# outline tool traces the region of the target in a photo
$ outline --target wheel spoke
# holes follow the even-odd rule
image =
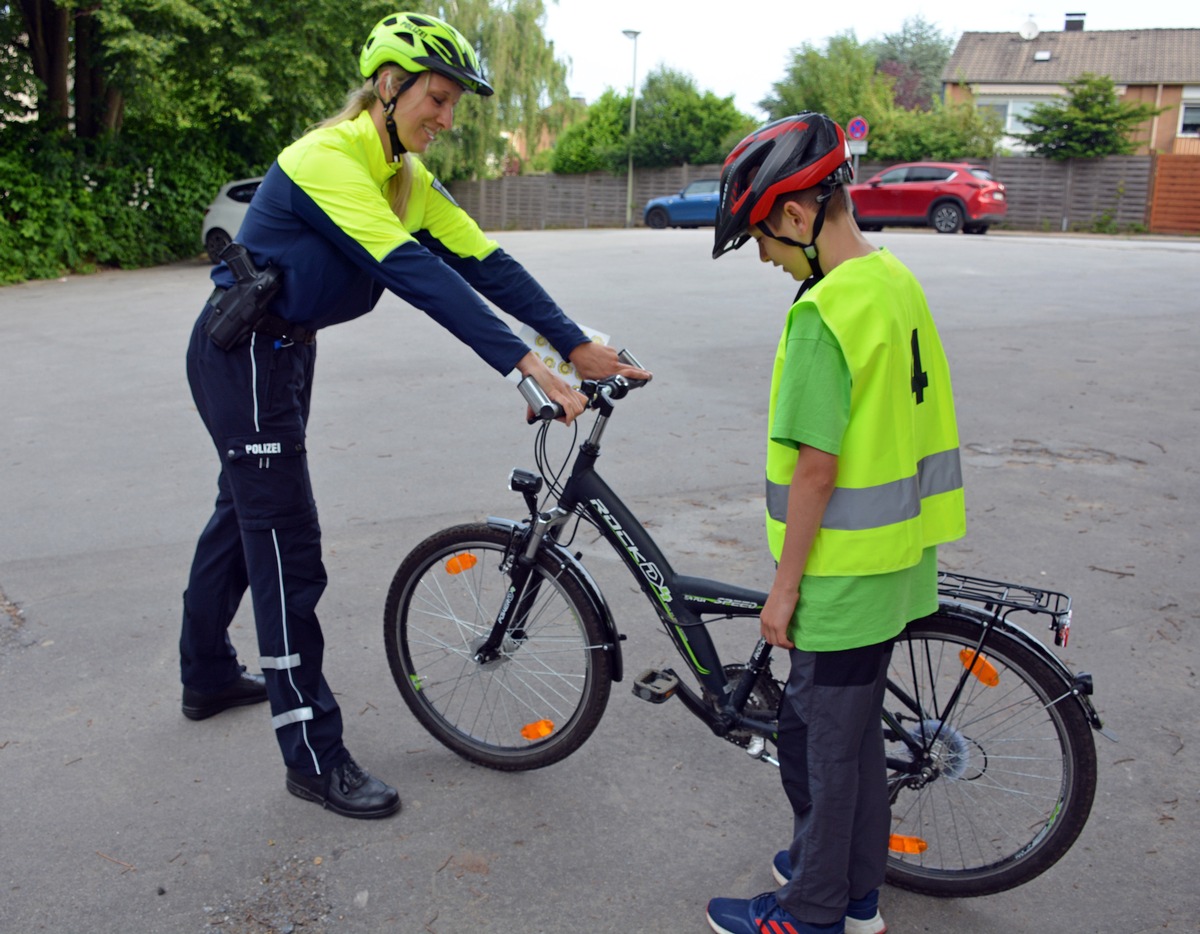
[[[1066,851],[1086,820],[1095,783],[1095,760],[1089,727],[1060,678],[1037,656],[1004,633],[993,632],[979,650],[982,628],[978,622],[941,615],[914,623],[893,651],[889,707],[901,726],[924,751],[915,774],[899,770],[891,774],[893,834],[925,841],[922,853],[889,853],[889,878],[897,884],[933,894],[982,894],[1008,889],[1044,871]],[[914,758],[908,746],[894,738],[887,743],[887,756],[902,761]]]
[[[608,697],[610,640],[603,637],[601,623],[559,562],[539,562],[532,569],[521,592],[509,598],[510,578],[504,570],[509,535],[486,527],[472,526],[440,533],[418,547],[400,569],[389,593],[384,636],[394,677],[406,702],[420,721],[438,739],[465,757],[496,768],[533,768],[562,758],[584,741],[598,720]],[[498,614],[506,599],[520,610],[490,654],[479,651],[491,639]]]

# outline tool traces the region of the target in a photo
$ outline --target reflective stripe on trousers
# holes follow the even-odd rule
[[[864,488],[835,488],[822,518],[821,528],[848,531],[860,531],[912,520],[921,514],[921,499],[963,488],[960,456],[957,448],[926,456],[919,462],[916,475],[900,480]],[[777,522],[786,523],[790,484],[774,483],[768,479],[766,483],[766,503],[768,516]]]

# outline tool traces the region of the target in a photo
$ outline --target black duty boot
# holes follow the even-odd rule
[[[353,759],[348,758],[345,762],[319,776],[310,776],[288,769],[286,783],[289,792],[303,799],[320,803],[326,808],[340,815],[355,818],[370,819],[388,817],[401,809],[401,801],[396,789],[373,777],[355,763]]]
[[[245,666],[241,666],[240,676],[226,687],[216,693],[203,693],[184,686],[182,697],[182,713],[191,720],[203,720],[230,708],[260,703],[267,700],[267,695],[264,675],[247,673]]]

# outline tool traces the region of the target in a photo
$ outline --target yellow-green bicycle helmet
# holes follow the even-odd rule
[[[448,77],[468,90],[483,96],[493,95],[493,89],[484,77],[475,51],[459,31],[440,19],[420,13],[398,12],[383,19],[373,28],[360,54],[360,71],[364,78],[371,78],[383,64],[394,63],[413,74],[429,70]]]

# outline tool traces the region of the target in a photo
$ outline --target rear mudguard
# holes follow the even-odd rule
[[[1092,686],[1091,676],[1083,672],[1075,674],[1040,640],[1021,627],[1000,616],[991,614],[970,604],[942,597],[940,601],[940,610],[948,615],[969,619],[982,625],[988,620],[992,621],[993,628],[1011,637],[1047,664],[1061,681],[1064,688],[1079,704],[1092,727],[1107,736],[1102,723],[1089,698]]]
[[[610,609],[599,587],[581,561],[561,544],[544,539],[540,550],[549,554],[559,565],[561,573],[571,578],[587,597],[593,610],[600,619],[606,634],[606,650],[610,653],[613,682],[620,682],[623,678],[623,658],[620,644],[623,638],[618,632]],[[528,524],[504,518],[487,517],[487,526],[517,536]]]

